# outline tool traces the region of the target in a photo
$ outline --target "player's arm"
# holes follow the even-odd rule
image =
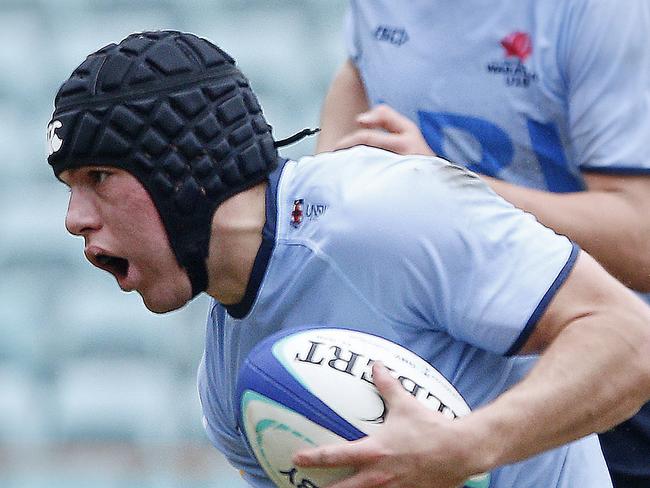
[[[384,371],[376,370],[375,382],[387,402],[390,413],[385,427],[379,434],[344,446],[324,447],[301,453],[296,459],[298,464],[326,466],[353,465],[358,471],[353,477],[336,484],[332,488],[367,488],[374,486],[425,487],[455,487],[472,475],[523,459],[594,432],[603,431],[633,415],[650,396],[650,311],[645,304],[608,274],[587,254],[581,253],[571,273],[554,297],[522,349],[521,353],[542,352],[540,359],[526,378],[491,403],[462,418],[451,421],[427,411]]]
[[[336,149],[337,143],[342,138],[356,129],[356,116],[368,110],[368,103],[364,86],[358,71],[353,62],[349,58],[337,71],[326,96],[321,110],[320,131],[316,149],[317,153]]]
[[[594,432],[601,432],[632,416],[650,397],[650,309],[639,299],[610,276],[586,253],[581,253],[573,271],[554,298],[521,351],[525,353],[543,351],[537,364],[524,380],[489,405],[474,412],[460,428],[477,436],[485,449],[487,464],[491,467],[515,461]],[[509,440],[500,443],[499,438]]]

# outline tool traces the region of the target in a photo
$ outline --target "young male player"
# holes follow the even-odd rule
[[[49,130],[50,162],[57,177],[72,189],[65,224],[71,233],[84,237],[86,259],[113,274],[123,290],[139,292],[149,310],[161,313],[179,308],[203,291],[212,296],[204,356],[198,374],[207,435],[254,487],[272,486],[248,448],[235,416],[234,393],[239,365],[257,342],[277,330],[305,325],[344,326],[384,336],[418,353],[448,378],[476,411],[465,418],[449,422],[420,408],[381,367],[375,369],[376,381],[391,410],[383,434],[341,448],[300,454],[298,464],[351,464],[358,473],[336,486],[456,487],[472,474],[492,470],[492,487],[611,487],[596,437],[590,436],[630,416],[650,395],[650,313],[645,305],[567,239],[559,236],[495,195],[474,175],[439,158],[405,157],[364,147],[293,161],[280,160],[255,96],[231,57],[210,43],[190,34],[167,31],[136,34],[91,54],[59,89]],[[523,380],[521,364],[508,356],[538,352],[542,357]]]

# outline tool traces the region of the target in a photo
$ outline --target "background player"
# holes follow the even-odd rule
[[[581,0],[540,2],[502,0],[490,3],[474,1],[453,3],[430,1],[410,2],[408,8],[386,1],[351,1],[348,21],[350,58],[337,74],[323,108],[319,151],[365,143],[400,153],[435,153],[480,173],[495,191],[518,207],[534,214],[540,221],[577,242],[626,285],[646,293],[650,288],[650,218],[646,210],[650,202],[650,75],[650,53],[644,33],[650,29],[650,4],[643,0],[626,2]],[[633,419],[603,435],[602,444],[617,486],[650,486],[650,404]],[[409,117],[405,119],[379,103],[384,103]]]
[[[62,86],[56,98],[50,136],[59,138],[48,159],[56,175],[72,189],[66,223],[69,232],[83,237],[88,261],[114,275],[122,289],[138,291],[148,309],[161,313],[179,308],[203,290],[214,298],[199,378],[207,435],[256,486],[270,486],[237,428],[232,401],[238,366],[254,344],[276,330],[302,324],[342,325],[381,334],[416,351],[449,377],[477,412],[460,421],[441,422],[433,413],[426,420],[407,405],[392,412],[391,425],[414,422],[417,442],[403,429],[384,430],[393,446],[422,446],[428,455],[383,452],[379,476],[400,476],[400,486],[422,486],[421,475],[441,486],[456,486],[470,474],[509,464],[494,471],[494,486],[609,486],[609,479],[594,436],[512,464],[606,427],[631,415],[650,394],[650,313],[646,306],[567,239],[557,235],[494,195],[477,177],[440,159],[398,156],[366,147],[295,161],[278,160],[270,130],[247,81],[227,54],[196,36],[174,32],[138,33],[91,54]],[[516,386],[509,384],[518,365],[507,354],[544,352],[529,376]],[[374,485],[378,477],[371,462],[357,474],[360,487]],[[296,214],[296,202],[325,209],[312,219]],[[391,403],[410,400],[391,393],[393,383],[385,376],[379,380]],[[375,457],[380,436],[355,446]],[[423,466],[424,470],[409,470],[410,478],[392,468],[407,469],[404,458]]]

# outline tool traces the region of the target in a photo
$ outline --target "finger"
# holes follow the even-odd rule
[[[357,123],[366,128],[380,128],[392,133],[403,133],[416,127],[414,123],[409,119],[389,106],[384,104],[380,104],[372,109],[357,116]]]
[[[403,140],[400,136],[382,131],[378,129],[361,129],[340,139],[335,145],[335,149],[342,149],[360,145],[375,147],[397,153],[401,153],[403,144]]]
[[[378,488],[392,486],[397,486],[397,485],[388,484],[395,481],[395,477],[381,472],[364,470],[343,480],[327,486],[326,488]]]
[[[412,398],[410,394],[405,391],[400,382],[391,375],[389,370],[380,362],[375,362],[372,369],[373,381],[377,389],[389,408],[397,402],[405,399],[409,400]]]
[[[304,467],[332,467],[355,466],[376,460],[377,457],[370,448],[366,446],[368,438],[365,438],[358,441],[354,441],[343,444],[332,445],[328,445],[310,449],[305,449],[298,452],[293,456],[293,461],[297,466]]]

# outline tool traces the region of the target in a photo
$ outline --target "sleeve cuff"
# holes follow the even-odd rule
[[[602,174],[625,175],[650,175],[650,168],[637,167],[621,166],[609,166],[605,167],[591,166],[580,166],[580,170],[585,173],[598,173]]]
[[[512,345],[505,353],[506,356],[511,356],[517,353],[533,332],[537,323],[547,308],[552,299],[568,277],[574,266],[580,251],[579,246],[573,242],[571,252],[566,262],[553,282],[540,301],[530,317],[524,328]]]

